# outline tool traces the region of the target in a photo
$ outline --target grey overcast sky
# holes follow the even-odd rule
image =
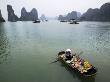
[[[39,18],[41,14],[44,14],[49,17],[54,17],[59,15],[60,14],[67,14],[69,12],[74,11],[72,10],[77,11],[83,13],[87,11],[88,8],[100,8],[101,5],[107,2],[110,2],[110,0],[0,0],[0,9],[2,10],[2,14],[5,19],[7,19],[7,4],[8,4],[12,5],[16,15],[18,15],[19,18],[20,16],[20,15],[22,7],[25,7],[27,11],[29,11],[33,8],[35,8],[38,10]]]

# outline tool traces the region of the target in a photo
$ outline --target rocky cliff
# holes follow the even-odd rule
[[[21,11],[21,15],[20,20],[23,21],[33,21],[38,20],[38,13],[36,9],[34,8],[29,12],[28,13],[24,7],[23,7]]]
[[[1,10],[0,11],[0,22],[5,22],[4,18],[2,17]]]
[[[47,20],[46,16],[43,14],[42,14],[40,18],[43,22],[44,21]]]
[[[15,22],[19,20],[19,19],[15,14],[13,9],[11,5],[7,5],[8,17],[8,21]]]
[[[78,18],[77,13],[76,11],[71,11],[73,12],[66,14],[68,15],[62,16],[64,15],[59,15],[58,20],[64,20],[77,19]]]
[[[97,9],[91,9],[93,8],[88,9],[86,13],[85,13],[81,16],[80,20],[89,21],[110,21],[110,3],[106,3],[104,4],[99,8],[101,9],[95,8]]]

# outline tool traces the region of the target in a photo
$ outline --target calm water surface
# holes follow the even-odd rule
[[[14,23],[8,22],[4,23],[0,23],[0,82],[105,82],[103,81],[108,82],[110,81],[110,31],[110,22],[80,22],[80,24],[74,25],[73,25],[66,23],[61,23],[57,21],[50,21],[48,22],[43,22],[39,24],[34,23],[30,22],[12,22]],[[80,76],[76,73],[72,71],[71,71],[67,68],[61,63],[60,62],[52,63],[51,62],[55,61],[57,54],[60,50],[65,50],[66,48],[70,48],[77,53],[79,53],[83,50],[83,54],[80,55],[81,57],[86,59],[87,60],[97,68],[98,68],[98,71],[95,77],[91,77],[87,78]]]

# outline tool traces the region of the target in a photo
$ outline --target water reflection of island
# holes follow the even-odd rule
[[[9,46],[8,39],[6,35],[5,30],[3,24],[4,23],[0,23],[0,64],[5,63],[3,62],[7,61],[10,51],[9,50]]]

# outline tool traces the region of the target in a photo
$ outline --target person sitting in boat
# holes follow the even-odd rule
[[[65,55],[66,59],[64,60],[71,60],[72,58],[71,51],[72,50],[68,49],[65,51]]]

